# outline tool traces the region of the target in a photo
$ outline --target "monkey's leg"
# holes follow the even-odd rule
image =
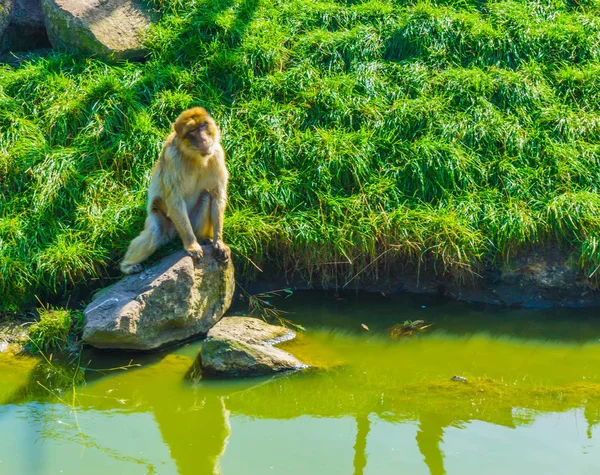
[[[209,193],[205,192],[200,195],[198,202],[190,214],[190,221],[195,234],[199,242],[206,244],[211,243],[213,236],[213,231],[210,216],[210,207],[211,197]],[[208,240],[208,242],[204,242],[202,241]]]
[[[199,244],[197,240],[188,215],[186,206],[184,200],[174,200],[166,203],[167,205],[167,213],[169,218],[172,222],[183,243],[183,247],[190,256],[195,259],[201,258],[203,254],[202,248]]]
[[[168,232],[168,221],[162,213],[150,213],[146,219],[144,230],[131,242],[127,251],[120,265],[121,271],[126,274],[138,273],[143,270],[141,263],[157,250],[161,245],[169,239]]]
[[[213,238],[213,245],[216,259],[221,260],[227,260],[230,256],[230,250],[224,243],[222,239],[223,222],[224,212],[226,204],[226,194],[225,190],[217,189],[213,195],[211,192],[211,201],[210,206],[212,226],[214,231]]]

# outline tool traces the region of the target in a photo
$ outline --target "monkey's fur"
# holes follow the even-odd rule
[[[222,242],[223,217],[227,199],[228,174],[225,162],[225,155],[220,143],[220,131],[211,116],[200,106],[185,111],[179,116],[173,126],[174,131],[166,139],[160,156],[155,166],[148,193],[147,216],[144,229],[131,243],[120,265],[121,271],[126,274],[139,272],[143,269],[141,263],[177,233],[181,237],[184,249],[194,258],[202,258],[203,252],[198,240],[212,239],[216,259],[227,260],[230,256],[230,249]]]

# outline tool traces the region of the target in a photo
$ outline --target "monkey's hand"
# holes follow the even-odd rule
[[[197,241],[196,241],[191,244],[185,249],[188,255],[192,257],[195,260],[202,258],[204,254],[202,248]]]
[[[216,260],[223,261],[227,261],[230,257],[230,251],[229,247],[225,245],[223,241],[219,240],[213,243],[214,252],[214,256]]]

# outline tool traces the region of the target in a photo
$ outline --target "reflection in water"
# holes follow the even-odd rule
[[[462,305],[436,308],[436,323],[432,332],[397,342],[387,339],[386,330],[395,322],[421,317],[422,308],[409,302],[391,307],[325,300],[311,303],[306,298],[294,309],[294,301],[285,300],[288,310],[297,310],[293,317],[310,329],[302,344],[315,354],[328,356],[345,364],[327,371],[287,375],[271,379],[232,381],[204,381],[194,386],[183,379],[200,347],[197,342],[171,352],[133,358],[144,366],[124,372],[86,372],[73,393],[70,382],[84,375],[55,361],[51,367],[31,359],[0,356],[0,426],[0,468],[7,473],[32,475],[50,473],[205,474],[324,474],[386,475],[402,472],[418,474],[540,473],[540,460],[553,460],[543,473],[597,473],[600,468],[600,445],[594,436],[600,416],[600,323],[583,316],[588,331],[582,336],[572,329],[578,322],[575,312],[565,316],[518,312],[519,323],[506,313],[507,328],[503,328],[497,314]],[[82,359],[97,368],[110,368],[129,362],[133,355],[91,352]],[[468,378],[466,385],[449,380],[456,373]],[[534,334],[540,318],[552,327]],[[512,465],[511,454],[518,454],[518,465]],[[528,339],[519,333],[519,325],[527,330]],[[362,331],[363,321],[372,330]]]
[[[360,415],[356,417],[357,429],[356,441],[354,447],[355,454],[354,457],[354,475],[363,475],[367,460],[366,448],[367,446],[367,440],[370,428],[370,423],[368,415]]]
[[[155,407],[154,411],[155,417],[164,441],[169,446],[171,454],[177,465],[179,475],[220,474],[219,461],[224,453],[231,430],[229,419],[230,414],[222,397],[210,396],[194,400],[191,406],[182,405],[180,400],[175,408],[169,409]]]
[[[419,427],[416,438],[420,452],[423,454],[424,460],[430,471],[431,475],[445,475],[443,457],[440,445],[443,441],[443,426],[440,420],[439,414],[426,413],[421,415],[419,422]]]

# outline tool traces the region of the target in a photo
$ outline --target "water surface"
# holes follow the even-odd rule
[[[44,360],[0,354],[0,473],[33,475],[40,474],[257,474],[465,474],[600,473],[600,317],[597,310],[523,310],[459,303],[428,296],[349,294],[340,300],[329,293],[300,293],[273,303],[290,312],[286,317],[305,326],[308,331],[285,347],[325,368],[315,371],[252,380],[187,382],[185,376],[199,350],[201,341],[152,355],[84,351],[79,370]],[[418,319],[434,324],[429,332],[400,340],[391,339],[387,331],[396,323]],[[453,375],[465,376],[467,383],[450,381]],[[131,362],[142,366],[112,371]]]

